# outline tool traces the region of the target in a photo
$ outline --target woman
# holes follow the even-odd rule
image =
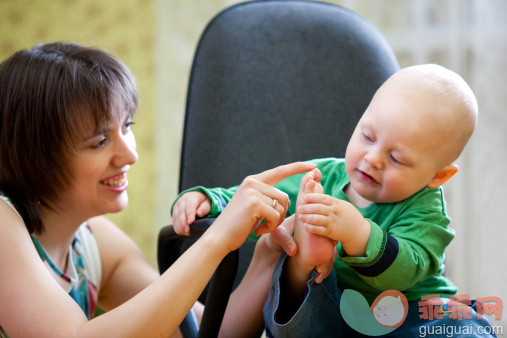
[[[202,290],[225,255],[240,246],[254,227],[258,236],[278,229],[275,235],[265,236],[259,241],[250,267],[241,284],[231,297],[221,334],[240,336],[258,334],[262,329],[262,306],[265,301],[274,264],[280,253],[280,243],[294,244],[283,227],[277,228],[283,221],[288,203],[288,196],[271,186],[283,178],[313,169],[315,165],[298,163],[279,167],[245,179],[232,200],[213,226],[170,268],[161,276],[150,266],[134,243],[114,225],[101,215],[122,210],[127,204],[127,171],[137,160],[136,146],[131,127],[138,100],[134,77],[122,62],[103,51],[66,43],[41,44],[30,50],[18,52],[0,65],[0,283],[0,336],[98,336],[167,336],[178,331],[178,325],[193,306]],[[108,311],[93,319],[96,304]],[[262,218],[267,221],[258,226]]]

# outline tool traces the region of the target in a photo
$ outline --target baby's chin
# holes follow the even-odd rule
[[[354,184],[351,182],[352,187],[357,195],[359,196],[362,205],[367,205],[372,203],[381,204],[392,204],[400,202],[405,200],[415,194],[418,191],[410,192],[405,192],[397,194],[385,189],[385,187],[381,185],[380,189],[366,189],[360,185],[356,188],[354,188]]]

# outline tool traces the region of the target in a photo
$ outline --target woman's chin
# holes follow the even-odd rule
[[[107,213],[117,213],[125,209],[128,205],[128,198],[127,196],[123,197],[123,196],[120,198],[113,204],[108,208]]]

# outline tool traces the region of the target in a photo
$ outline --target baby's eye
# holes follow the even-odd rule
[[[390,157],[392,161],[396,164],[402,165],[405,163],[403,163],[399,160],[393,155],[391,153]]]
[[[369,134],[363,133],[363,138],[368,142],[374,142],[373,138],[368,135]]]

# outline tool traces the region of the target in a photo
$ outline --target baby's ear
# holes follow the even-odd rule
[[[449,164],[444,167],[437,172],[437,173],[429,183],[427,187],[431,189],[437,188],[442,185],[448,180],[455,174],[458,172],[458,166],[454,164]]]

